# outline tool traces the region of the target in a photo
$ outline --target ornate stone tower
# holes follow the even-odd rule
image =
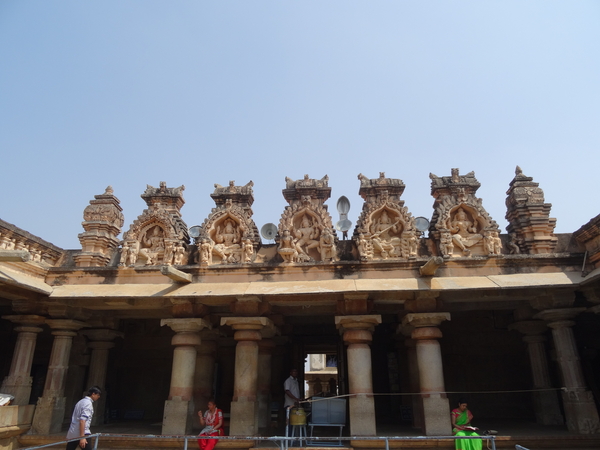
[[[85,232],[78,235],[80,241],[82,246],[82,251],[73,256],[77,267],[96,267],[108,265],[115,250],[119,244],[119,240],[117,237],[120,233],[124,222],[124,218],[119,200],[114,196],[112,187],[108,186],[103,194],[93,196],[95,197],[85,209],[83,214],[84,218],[82,225]]]
[[[210,214],[201,227],[200,235],[196,238],[196,245],[198,249],[198,262],[202,265],[218,264],[247,263],[254,261],[256,253],[261,243],[258,230],[252,218],[253,213],[251,206],[254,200],[252,186],[252,181],[243,186],[235,186],[235,181],[230,181],[228,186],[215,185],[215,190],[211,195],[216,204]]]
[[[310,178],[306,174],[303,179],[294,181],[286,176],[286,188],[282,191],[284,197],[289,204],[282,214],[278,228],[279,236],[279,247],[278,251],[285,263],[317,261],[331,262],[337,259],[336,249],[337,237],[333,229],[331,217],[324,202],[331,196],[331,189],[328,185],[328,175],[319,180]]]
[[[538,183],[534,182],[532,177],[526,177],[517,165],[514,177],[507,192],[506,204],[507,208],[506,218],[509,223],[507,230],[511,237],[511,241],[518,245],[521,252],[531,254],[552,253],[557,243],[557,238],[553,232],[556,225],[556,219],[550,217],[551,203],[544,203],[544,194]]]
[[[452,176],[439,177],[430,173],[431,185],[431,193],[434,198],[434,211],[430,226],[430,235],[437,243],[440,254],[445,258],[461,256],[494,256],[502,253],[502,245],[499,235],[499,228],[497,224],[489,215],[482,205],[482,200],[474,195],[480,186],[473,172],[461,176],[457,167],[450,171]]]
[[[182,192],[186,187],[168,188],[165,182],[161,182],[159,188],[148,185],[146,191],[140,196],[145,200],[148,207],[133,223],[124,237],[123,246],[119,265],[181,265],[187,263],[187,244],[190,242],[186,224],[182,219],[180,210],[185,202]]]
[[[362,212],[358,219],[353,238],[357,245],[361,260],[371,260],[395,258],[415,258],[417,254],[418,240],[413,218],[400,198],[405,188],[401,179],[386,178],[385,173],[381,172],[379,178],[369,179],[361,174],[357,175],[360,181],[359,195],[365,200]]]

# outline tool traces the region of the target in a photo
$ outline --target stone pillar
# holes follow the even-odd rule
[[[433,312],[431,313],[415,313],[407,314],[402,321],[404,325],[411,325],[415,327],[411,336],[416,342],[416,352],[419,375],[420,390],[423,404],[423,426],[425,435],[451,435],[450,407],[445,391],[443,368],[440,345],[438,341],[442,334],[438,327],[440,323],[446,320],[450,320],[450,314],[443,312]]]
[[[97,402],[94,402],[94,415],[92,421],[92,425],[96,425],[104,423],[104,416],[106,404],[106,376],[109,354],[109,350],[115,346],[113,340],[119,337],[123,338],[123,333],[110,329],[90,329],[82,332],[90,341],[87,346],[92,349],[86,389],[92,386],[97,386],[101,388],[103,394]]]
[[[1,317],[19,325],[13,329],[18,333],[9,374],[3,380],[0,392],[12,395],[15,397],[13,404],[19,406],[28,405],[31,393],[32,377],[30,377],[33,358],[36,344],[37,334],[43,330],[39,327],[45,322],[45,317],[34,315],[12,315]]]
[[[201,335],[202,343],[197,348],[196,364],[194,376],[194,381],[193,396],[195,408],[193,416],[193,428],[201,428],[198,415],[195,412],[199,410],[205,411],[210,398],[214,396],[214,390],[213,388],[214,380],[215,358],[217,347],[215,340],[215,333],[210,330],[202,330]]]
[[[88,325],[82,322],[66,319],[50,319],[45,321],[53,331],[54,339],[43,394],[38,400],[31,430],[31,434],[52,434],[60,432],[65,411],[66,396],[64,398],[65,384],[73,337],[77,335],[76,331]]]
[[[403,325],[398,326],[398,332],[405,336],[404,343],[406,350],[408,364],[409,392],[414,393],[420,392],[419,366],[417,357],[416,344],[417,341],[411,338],[414,327]],[[411,402],[413,417],[413,428],[419,429],[423,429],[424,425],[423,412],[423,402],[420,395],[411,395]]]
[[[547,328],[546,324],[540,320],[527,320],[511,323],[510,328],[525,334],[523,341],[527,343],[533,382],[533,389],[539,390],[548,389],[548,391],[533,392],[533,398],[536,417],[536,422],[545,425],[564,425],[564,419],[561,413],[557,393],[556,391],[551,391],[552,387],[545,346],[546,337],[543,335]]]
[[[376,436],[375,410],[373,396],[371,352],[370,345],[374,326],[381,323],[381,315],[355,315],[353,316],[335,316],[336,327],[343,332],[343,339],[347,347],[347,356],[349,395],[350,434],[356,436]]]
[[[192,417],[195,412],[193,397],[193,386],[197,352],[196,348],[201,345],[200,331],[204,328],[210,328],[210,324],[201,318],[178,318],[161,320],[161,326],[167,325],[176,333],[170,342],[175,346],[169,395],[165,403],[162,428],[162,435],[183,435],[190,434],[192,429]]]
[[[275,344],[273,340],[263,338],[259,343],[258,366],[258,382],[257,389],[258,411],[258,430],[265,431],[270,427],[271,419],[271,368],[272,354]]]
[[[563,309],[551,309],[540,312],[535,317],[546,321],[549,327],[551,328],[558,361],[565,389],[562,394],[567,426],[569,430],[581,434],[591,434],[600,432],[600,421],[592,393],[586,388],[572,327],[575,323],[572,319],[586,308],[565,308]]]
[[[234,338],[237,342],[235,360],[234,391],[230,412],[230,436],[252,436],[258,434],[257,425],[258,404],[257,399],[258,375],[258,342],[262,338],[260,330],[268,326],[272,326],[272,322],[267,317],[223,317],[220,324],[231,326],[235,331]]]

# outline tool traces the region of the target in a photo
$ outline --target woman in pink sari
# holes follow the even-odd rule
[[[223,436],[223,415],[221,410],[216,407],[215,399],[210,399],[208,402],[208,409],[203,415],[201,410],[198,411],[201,426],[205,427],[200,431],[199,437],[204,436]],[[199,450],[213,450],[219,439],[208,439],[198,438]]]

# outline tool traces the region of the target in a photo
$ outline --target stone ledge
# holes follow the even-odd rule
[[[157,436],[157,438],[152,438],[141,435],[131,435],[130,437],[102,435],[98,444],[98,449],[117,449],[121,450],[136,449],[182,449],[184,445],[184,439],[180,437],[167,437]],[[27,447],[50,444],[66,440],[64,436],[50,435],[23,435],[18,439],[21,446]],[[247,439],[233,440],[226,440],[220,439],[216,446],[217,449],[248,449],[255,447],[255,441]],[[197,447],[196,439],[190,438],[188,441],[188,449]]]

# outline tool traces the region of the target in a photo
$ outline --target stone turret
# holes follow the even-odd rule
[[[557,243],[557,238],[553,232],[556,225],[556,219],[549,217],[552,204],[544,202],[544,194],[538,183],[534,182],[532,177],[526,177],[517,165],[514,177],[507,192],[506,204],[507,208],[506,218],[509,223],[507,230],[511,237],[511,241],[519,247],[522,253],[535,254],[552,253]]]
[[[78,235],[80,241],[82,246],[82,251],[73,256],[77,267],[99,267],[108,265],[115,250],[119,244],[118,236],[124,223],[124,219],[118,198],[114,196],[112,187],[108,186],[103,194],[93,196],[95,197],[85,209],[83,214],[84,218],[82,225],[85,232]]]

